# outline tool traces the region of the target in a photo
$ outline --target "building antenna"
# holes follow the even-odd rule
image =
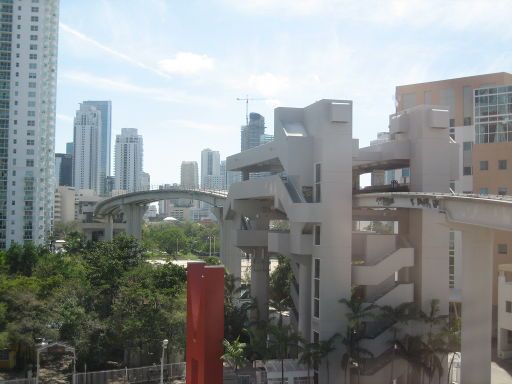
[[[250,124],[249,123],[249,101],[253,101],[257,100],[261,101],[268,100],[270,99],[262,98],[249,98],[249,97],[247,94],[245,98],[238,98],[235,100],[240,101],[245,101],[246,111],[246,125]]]

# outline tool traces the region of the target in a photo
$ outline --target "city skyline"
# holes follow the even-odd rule
[[[350,4],[340,1],[309,0],[292,2],[250,1],[239,4],[229,0],[219,0],[206,4],[195,1],[179,4],[155,0],[143,2],[134,0],[128,3],[118,1],[62,2],[61,7],[57,135],[56,152],[64,152],[65,142],[71,139],[71,118],[78,101],[92,99],[113,100],[112,136],[120,133],[120,127],[138,126],[147,146],[155,149],[145,157],[146,170],[152,175],[153,184],[179,182],[180,163],[184,159],[200,161],[200,148],[213,147],[225,157],[238,152],[240,127],[245,124],[245,104],[235,99],[244,96],[270,99],[250,102],[248,110],[264,115],[269,127],[273,127],[273,107],[280,105],[300,106],[325,97],[349,98],[354,100],[354,131],[363,143],[367,143],[386,126],[374,126],[373,121],[385,121],[394,110],[394,85],[510,70],[512,66],[511,34],[506,27],[512,11],[505,2],[497,1],[492,8],[479,1],[441,3],[436,1],[427,3],[394,1],[388,6],[372,1]],[[473,27],[482,18],[492,19],[494,23]],[[455,23],[449,18],[450,14],[464,14]],[[260,25],[252,31],[242,27],[248,23]],[[418,22],[416,14],[432,15]],[[199,149],[190,156],[190,145]],[[161,153],[166,153],[166,162],[161,161]],[[138,28],[132,28],[136,19]]]

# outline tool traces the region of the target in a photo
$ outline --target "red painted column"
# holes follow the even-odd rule
[[[189,263],[187,267],[187,324],[186,357],[186,380],[187,384],[223,384],[223,366],[221,358],[223,351],[222,341],[224,337],[224,266],[208,266],[204,263]]]

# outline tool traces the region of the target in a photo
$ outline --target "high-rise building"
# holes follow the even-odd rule
[[[265,120],[263,116],[257,113],[252,112],[249,116],[249,123],[241,128],[241,150],[244,151],[257,146],[261,145],[261,139],[265,134]]]
[[[218,151],[214,151],[206,147],[201,153],[201,187],[211,189],[222,189],[222,179],[220,171],[220,155]]]
[[[66,143],[66,154],[73,155],[74,153],[74,142],[70,142]]]
[[[196,161],[182,161],[181,166],[181,181],[180,186],[186,188],[199,188],[198,171],[198,165]]]
[[[74,186],[77,190],[86,189],[94,190],[98,195],[102,194],[104,183],[102,183],[102,172],[100,172],[101,156],[101,112],[94,106],[81,103],[74,120],[74,168],[73,172],[74,182]]]
[[[150,174],[146,172],[142,172],[141,177],[141,183],[140,190],[143,191],[148,191],[151,189],[150,178]]]
[[[138,133],[137,128],[122,128],[121,135],[116,135],[115,150],[115,181],[116,189],[131,192],[140,191],[142,187],[143,157],[143,138]]]
[[[7,248],[10,244],[31,241],[39,244],[44,242],[52,228],[55,183],[54,178],[54,158],[57,53],[59,0],[39,0],[38,4],[29,0],[3,1],[0,5],[0,35],[1,40],[0,65],[1,92],[0,111],[0,142],[3,149],[0,156],[0,248]]]
[[[56,153],[55,156],[55,180],[56,186],[73,186],[73,156],[68,154]]]
[[[95,107],[101,113],[101,121],[99,133],[100,139],[100,157],[98,165],[98,170],[100,178],[100,185],[99,189],[101,195],[106,195],[106,177],[111,175],[111,128],[112,112],[111,114],[112,106],[111,101],[84,101],[82,104]]]

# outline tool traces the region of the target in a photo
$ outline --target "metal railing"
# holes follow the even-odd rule
[[[36,384],[36,379],[34,378],[26,378],[24,379],[3,380],[0,380],[0,384]]]
[[[160,365],[155,365],[136,368],[128,368],[116,370],[97,371],[84,373],[77,373],[75,376],[74,384],[106,384],[159,383],[160,377]],[[186,373],[186,362],[179,363],[165,364],[163,374],[165,383],[170,383],[174,380],[184,378]]]

